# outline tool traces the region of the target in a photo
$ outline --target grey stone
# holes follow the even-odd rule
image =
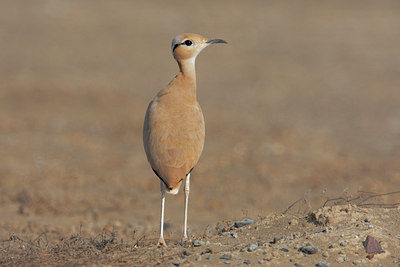
[[[310,245],[312,244],[307,243],[306,246],[301,247],[297,250],[306,254],[314,254],[318,252],[318,248],[314,246]]]
[[[322,259],[314,266],[323,267],[329,267],[330,265],[331,264],[327,261],[323,259]]]
[[[251,252],[257,249],[258,249],[258,245],[256,244],[251,244],[247,250],[249,252]]]
[[[220,256],[220,260],[221,259],[229,260],[232,259],[232,255],[230,254],[222,254],[224,255]]]
[[[206,244],[204,241],[200,240],[196,240],[192,242],[193,246],[196,247],[202,246]]]
[[[245,219],[241,221],[237,221],[234,223],[234,227],[238,228],[241,227],[252,224],[254,224],[255,221],[251,219]]]

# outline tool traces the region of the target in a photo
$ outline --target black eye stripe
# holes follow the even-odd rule
[[[173,51],[181,44],[175,44],[172,50]]]
[[[174,46],[172,49],[173,53],[174,51],[178,46],[183,45],[190,46],[194,43],[190,40],[185,40],[184,42],[176,44]]]

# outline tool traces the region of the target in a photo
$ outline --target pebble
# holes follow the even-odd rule
[[[280,250],[284,252],[288,252],[290,251],[286,248],[281,248]]]
[[[372,224],[369,224],[368,227],[368,229],[372,229],[376,227]]]
[[[241,221],[237,221],[234,223],[234,227],[238,228],[241,227],[252,224],[254,224],[254,220],[249,219],[245,219]]]
[[[196,241],[192,241],[194,242],[192,243],[194,247],[197,247],[202,246],[206,244],[204,241],[200,240],[194,240]]]
[[[366,218],[365,217],[364,222],[370,222],[371,220],[371,218]]]
[[[212,254],[208,255],[206,258],[207,260],[211,260],[212,256]]]
[[[292,259],[289,259],[290,262],[294,262],[294,259],[290,258]]]
[[[230,254],[222,254],[224,255],[220,256],[220,260],[221,259],[229,260],[232,259],[232,255]]]
[[[263,261],[262,259],[258,261],[259,264],[263,264],[264,263],[264,259]]]
[[[179,260],[178,260],[172,263],[173,265],[178,266],[187,261],[188,260],[184,258]]]
[[[223,262],[226,264],[230,264],[232,262],[228,261]]]
[[[257,249],[258,247],[258,245],[256,244],[251,244],[247,250],[249,252],[251,252]]]
[[[339,244],[340,246],[345,247],[346,245],[347,244],[343,241],[342,240]]]
[[[322,253],[322,256],[326,258],[329,257],[329,253],[325,251],[325,252]]]
[[[344,261],[344,257],[339,257],[335,260],[339,263],[345,262]]]
[[[243,263],[247,265],[250,265],[250,260],[244,260],[244,262]]]
[[[294,263],[294,266],[301,267],[303,265],[300,263]]]
[[[208,248],[206,250],[201,252],[200,255],[203,255],[208,253],[212,253],[212,250]]]
[[[244,252],[245,250],[246,249],[242,248],[241,247],[240,252]]]
[[[280,240],[284,238],[283,237],[279,235],[275,235],[277,236],[274,236],[272,243],[275,244]]]
[[[329,267],[330,265],[331,264],[327,261],[323,259],[321,259],[316,265],[316,266],[321,267]]]
[[[318,248],[314,246],[313,246],[309,243],[306,244],[306,246],[302,247],[301,247],[297,250],[307,254],[314,254],[318,252]]]

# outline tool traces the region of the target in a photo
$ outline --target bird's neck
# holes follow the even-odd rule
[[[180,72],[182,76],[186,81],[186,82],[190,84],[195,88],[196,88],[196,81],[195,62],[195,57],[187,59],[186,60],[178,61],[179,69],[180,67]]]

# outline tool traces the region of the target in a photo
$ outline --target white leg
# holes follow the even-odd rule
[[[185,180],[184,195],[185,193],[184,210],[184,234],[183,239],[186,240],[188,239],[187,232],[187,223],[188,205],[189,196],[190,186],[190,173],[189,173],[186,178]]]
[[[167,247],[166,243],[163,236],[164,217],[165,197],[165,186],[163,182],[161,180],[161,214],[160,231],[160,235],[159,240],[157,244],[157,247],[162,247],[160,246]]]

